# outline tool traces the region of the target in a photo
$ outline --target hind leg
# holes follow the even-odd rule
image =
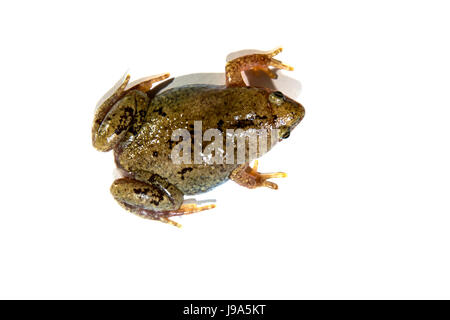
[[[214,208],[214,205],[210,205],[199,207],[194,203],[189,203],[183,204],[184,195],[180,190],[157,175],[151,175],[151,178],[146,182],[141,181],[130,178],[121,178],[114,181],[110,190],[112,194],[122,207],[142,218],[155,220],[180,227],[182,226],[169,218],[169,217],[189,214],[209,209]]]
[[[94,147],[100,151],[109,151],[114,148],[117,143],[122,140],[128,138],[128,130],[133,127],[139,127],[144,120],[148,107],[149,100],[146,93],[151,87],[153,83],[166,79],[170,74],[162,74],[162,75],[150,77],[135,84],[130,88],[126,90],[130,77],[128,74],[123,82],[112,94],[112,95],[101,104],[96,111],[92,128],[92,142]]]

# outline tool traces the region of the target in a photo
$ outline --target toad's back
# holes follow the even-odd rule
[[[304,116],[304,108],[297,102],[285,96],[282,92],[267,88],[248,88],[241,73],[250,70],[262,70],[272,78],[277,76],[270,67],[288,70],[294,69],[273,57],[283,50],[278,48],[269,52],[249,54],[228,61],[225,66],[225,86],[195,85],[177,87],[157,95],[158,89],[151,90],[153,84],[168,78],[168,73],[152,76],[131,84],[129,74],[116,86],[95,112],[92,128],[92,142],[94,147],[103,152],[114,150],[116,165],[127,172],[113,182],[110,189],[112,195],[122,207],[141,217],[179,226],[171,217],[198,212],[214,208],[215,204],[204,204],[200,206],[194,202],[184,203],[185,195],[204,192],[229,179],[240,185],[251,189],[262,187],[277,189],[277,185],[269,179],[287,177],[284,172],[262,173],[257,171],[257,163],[250,167],[249,161],[268,151],[274,142],[286,139]],[[258,143],[257,154],[246,152],[254,144],[242,145],[249,130],[257,134],[249,139]],[[224,153],[226,162],[235,163],[227,165],[203,160],[219,160]],[[181,148],[183,152],[183,164],[178,164],[176,157]],[[264,136],[267,138],[266,148],[261,148]],[[182,135],[182,141],[172,139]],[[202,143],[210,137],[212,142]],[[234,137],[239,139],[232,143]],[[178,129],[186,130],[173,132]],[[234,130],[232,134],[228,129]]]
[[[185,194],[194,194],[204,192],[227,180],[230,174],[237,166],[236,164],[177,164],[172,161],[171,156],[172,149],[178,142],[172,141],[172,132],[177,129],[185,129],[189,131],[193,143],[194,133],[194,121],[201,121],[202,134],[208,129],[214,128],[223,131],[227,129],[253,129],[270,128],[274,121],[271,109],[267,102],[267,91],[263,89],[247,87],[232,87],[204,85],[190,85],[170,89],[154,97],[151,101],[144,123],[131,142],[125,142],[118,158],[120,166],[130,172],[136,172],[142,170],[160,175],[176,186]],[[202,149],[210,142],[204,142]],[[190,150],[194,150],[193,145]]]

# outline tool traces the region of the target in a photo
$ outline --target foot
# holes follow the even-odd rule
[[[143,218],[148,219],[155,220],[172,225],[181,229],[182,225],[170,219],[170,217],[176,216],[187,215],[207,210],[215,208],[215,204],[211,204],[203,206],[197,206],[197,203],[183,203],[179,209],[167,211],[156,212],[151,210],[141,209],[134,211],[135,214]]]
[[[267,180],[273,178],[282,178],[287,177],[287,174],[283,172],[267,173],[261,173],[257,171],[258,167],[258,162],[256,159],[252,168],[248,163],[241,166],[235,169],[231,174],[230,179],[243,186],[252,189],[259,187],[266,187],[277,190],[279,185]]]
[[[241,73],[242,71],[253,70],[260,70],[266,73],[269,77],[273,78],[277,77],[275,73],[268,67],[272,67],[292,71],[293,67],[285,64],[278,60],[273,58],[273,57],[281,52],[282,48],[281,47],[267,53],[261,54],[255,54],[247,55],[234,59],[230,61],[226,64],[226,86],[246,86]]]

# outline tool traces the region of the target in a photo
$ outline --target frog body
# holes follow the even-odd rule
[[[205,192],[230,179],[249,188],[264,186],[276,189],[276,185],[267,179],[277,177],[284,177],[285,173],[262,174],[249,166],[250,158],[244,163],[238,163],[235,158],[236,145],[232,144],[234,161],[208,162],[205,154],[201,153],[201,162],[191,161],[187,163],[174,162],[174,149],[178,143],[173,138],[174,131],[179,130],[189,133],[191,150],[195,150],[196,141],[193,137],[197,134],[202,138],[210,130],[218,130],[222,135],[222,143],[226,142],[227,132],[245,132],[253,130],[265,135],[270,140],[276,131],[276,140],[287,137],[304,116],[304,110],[302,106],[279,92],[264,88],[248,87],[243,82],[240,71],[257,68],[273,76],[268,65],[289,69],[289,67],[271,57],[278,52],[274,51],[267,54],[258,54],[241,57],[229,62],[226,67],[227,84],[223,86],[209,85],[189,85],[173,88],[156,95],[152,94],[151,87],[152,83],[165,79],[168,75],[152,78],[125,91],[129,76],[122,86],[99,108],[94,120],[93,133],[93,143],[96,148],[102,151],[114,150],[116,163],[125,176],[115,181],[111,188],[112,194],[123,207],[142,217],[156,220],[180,226],[169,217],[210,209],[215,205],[199,207],[194,203],[183,204],[184,195],[193,195]],[[206,150],[209,141],[200,141],[200,150]],[[225,147],[215,151],[226,153]],[[270,142],[264,151],[269,151],[271,147]]]

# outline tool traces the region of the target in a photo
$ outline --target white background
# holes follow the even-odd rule
[[[0,62],[2,165],[0,221],[0,298],[276,298],[450,298],[450,206],[449,202],[450,182],[450,80],[449,7],[446,1],[178,1],[28,1],[2,2],[0,8],[1,58]],[[128,70],[133,78],[170,71],[174,76],[198,72],[223,72],[225,57],[231,52],[244,49],[268,50],[281,45],[286,49],[277,58],[297,68],[289,74],[303,85],[298,100],[306,107],[306,117],[289,138],[261,159],[260,171],[287,171],[288,178],[278,180],[279,190],[248,190],[230,182],[197,199],[216,198],[217,209],[178,219],[183,225],[182,229],[135,217],[116,204],[109,192],[114,166],[112,154],[96,152],[91,144],[91,125],[96,101]]]

